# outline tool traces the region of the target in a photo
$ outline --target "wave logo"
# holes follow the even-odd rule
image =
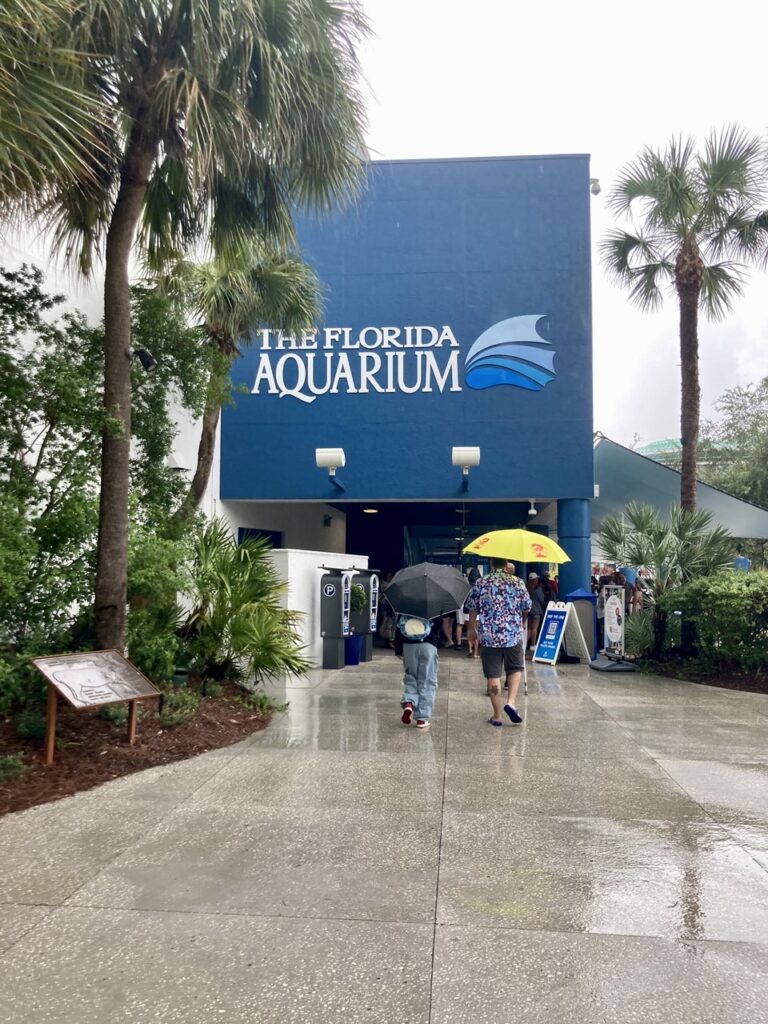
[[[555,352],[550,343],[537,332],[538,324],[547,317],[544,313],[514,317],[498,322],[481,334],[470,348],[465,361],[465,382],[472,389],[482,389],[506,384],[532,391],[540,391],[556,376],[553,364]]]

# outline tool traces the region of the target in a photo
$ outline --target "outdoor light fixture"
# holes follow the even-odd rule
[[[336,478],[336,469],[345,467],[345,451],[341,448],[317,448],[315,451],[315,459],[317,468],[328,468],[329,481],[339,490],[344,491],[344,487]]]
[[[537,510],[534,503],[533,499],[529,499],[530,505],[527,513],[529,517],[537,515]]]
[[[151,353],[146,349],[142,348],[136,349],[127,349],[127,356],[130,361],[137,359],[146,373],[150,373],[156,369],[158,365],[157,361]]]
[[[361,510],[365,513],[370,514],[377,514],[379,510],[376,508],[364,508]]]
[[[462,468],[462,485],[461,490],[465,492],[468,491],[469,479],[468,481],[469,469],[480,464],[480,447],[452,447],[452,465]]]
[[[593,196],[601,195],[601,187],[600,182],[598,178],[590,178],[590,191]]]

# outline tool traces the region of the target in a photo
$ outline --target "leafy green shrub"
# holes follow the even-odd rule
[[[40,707],[32,705],[23,708],[15,718],[14,723],[15,732],[20,738],[38,740],[44,739],[46,726],[45,715]]]
[[[768,573],[727,571],[714,576],[693,580],[666,597],[665,606],[670,616],[675,611],[680,611],[683,618],[695,625],[700,660],[721,667],[736,667],[747,671],[768,672]]]
[[[209,697],[220,697],[223,692],[223,686],[215,681],[206,681],[204,684],[204,696]]]
[[[221,521],[211,521],[197,534],[186,592],[193,606],[183,631],[193,665],[204,679],[215,680],[253,678],[259,679],[284,673],[300,675],[311,666],[303,653],[296,627],[296,614],[279,606],[283,586],[269,558],[267,541],[250,538],[238,545]]]
[[[600,545],[608,558],[620,565],[647,569],[650,575],[645,578],[645,598],[652,612],[653,657],[660,660],[671,645],[671,638],[665,634],[672,625],[665,600],[667,595],[691,579],[707,577],[723,570],[732,563],[733,538],[723,527],[712,527],[713,516],[702,509],[688,513],[675,503],[670,508],[667,522],[653,506],[630,502],[621,514],[608,516],[604,519],[599,532]]]
[[[271,697],[262,690],[248,691],[237,699],[247,708],[265,716],[280,712],[285,712],[288,708],[288,703],[279,704]]]
[[[654,639],[653,635],[652,614],[650,610],[642,610],[626,617],[625,628],[625,649],[627,653],[638,658],[646,658],[650,656],[653,646]]]
[[[47,693],[47,684],[42,676],[30,661],[31,656],[48,654],[56,651],[45,645],[35,645],[24,653],[6,652],[0,654],[0,715],[7,715],[22,707],[31,706],[45,707]]]
[[[188,689],[175,689],[165,691],[163,699],[162,709],[159,715],[160,722],[164,727],[169,728],[179,725],[191,718],[197,712],[200,701],[200,696],[196,691]]]
[[[98,713],[100,718],[108,721],[117,726],[122,726],[126,724],[128,717],[128,708],[127,703],[118,703],[114,704],[106,705],[100,709]]]
[[[358,614],[364,611],[366,604],[366,593],[364,588],[361,584],[352,582],[350,592],[350,612]]]
[[[27,772],[27,767],[24,763],[23,758],[23,754],[16,754],[0,755],[0,783],[10,780],[21,778]]]
[[[182,649],[182,642],[176,634],[178,610],[174,606],[150,610],[146,608],[133,608],[129,611],[126,634],[129,660],[149,679],[158,686],[171,681]]]

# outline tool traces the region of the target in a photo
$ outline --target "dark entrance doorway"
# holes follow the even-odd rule
[[[461,549],[475,537],[489,530],[531,525],[528,514],[529,502],[454,502],[431,502],[337,503],[337,507],[346,514],[346,551],[355,554],[368,554],[370,565],[383,573],[394,572],[405,565],[428,560],[445,562],[449,564],[470,564],[472,560],[461,555]]]

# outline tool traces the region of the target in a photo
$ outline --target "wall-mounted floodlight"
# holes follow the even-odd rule
[[[341,448],[316,448],[315,453],[316,466],[319,468],[328,468],[329,481],[340,491],[346,490],[339,480],[336,479],[336,469],[345,467],[345,451]]]
[[[593,196],[601,195],[601,187],[600,182],[598,178],[590,178],[590,191]]]
[[[527,513],[529,517],[537,516],[537,510],[534,503],[533,499],[529,499],[529,504],[530,506]]]
[[[462,468],[462,485],[461,490],[465,492],[468,491],[468,481],[469,469],[480,464],[480,447],[452,447],[452,465]]]

